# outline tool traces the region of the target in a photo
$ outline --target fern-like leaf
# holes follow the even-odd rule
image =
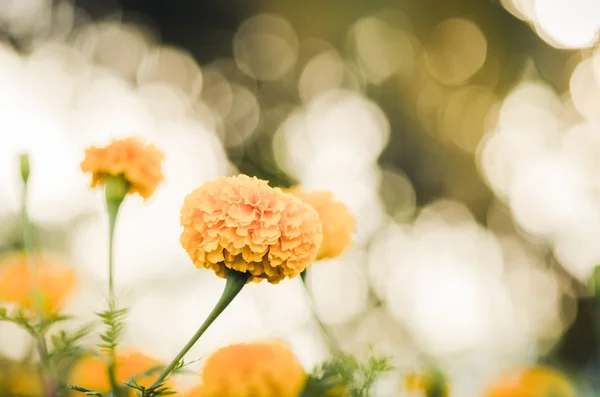
[[[129,311],[127,308],[122,309],[118,309],[114,300],[110,300],[106,311],[95,313],[102,321],[105,326],[105,331],[100,336],[103,342],[98,345],[101,349],[111,356],[113,356],[124,331],[125,327],[125,319]]]
[[[310,376],[313,392],[307,390],[305,396],[316,396],[315,391],[321,389],[325,389],[325,393],[320,395],[336,395],[352,397],[367,397],[378,378],[384,373],[392,369],[389,357],[374,356],[371,351],[368,358],[365,362],[359,361],[355,356],[345,353],[339,354],[329,361],[316,368]]]
[[[83,393],[87,395],[101,397],[110,397],[100,392],[74,385],[70,384],[69,383],[68,387],[73,390],[76,391]]]

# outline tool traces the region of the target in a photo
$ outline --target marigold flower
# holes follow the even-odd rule
[[[162,166],[163,154],[155,145],[146,145],[137,138],[130,137],[122,140],[113,140],[108,146],[99,148],[92,146],[85,150],[85,157],[81,164],[81,170],[92,174],[91,187],[103,185],[107,176],[122,177],[128,182],[130,194],[137,193],[145,199],[149,198],[163,179]]]
[[[288,191],[298,197],[306,203],[312,206],[318,213],[323,226],[323,240],[317,255],[317,260],[328,258],[334,258],[340,255],[352,242],[352,235],[355,230],[355,220],[344,203],[335,200],[332,192],[322,191],[305,192],[297,188],[293,188]]]
[[[35,307],[35,303],[32,298],[32,289],[35,288],[37,293],[40,298],[41,310],[46,315],[54,313],[59,310],[61,305],[69,295],[75,286],[75,273],[73,269],[65,265],[63,259],[56,255],[46,254],[37,254],[32,258],[35,268],[33,275],[25,252],[14,252],[3,257],[0,261],[0,301],[14,303],[23,308],[30,309]]]
[[[324,393],[324,397],[335,397],[346,396],[348,393],[347,387],[343,385],[337,385],[327,389]]]
[[[317,212],[311,207],[292,195],[284,193],[281,189],[268,186],[267,182],[244,175],[229,177],[221,177],[206,183],[186,197],[181,212],[181,224],[184,228],[179,240],[196,267],[212,269],[220,277],[225,278],[227,268],[251,275],[248,281],[260,281],[264,279],[274,284],[286,277],[296,277],[314,261],[322,239],[322,227]]]
[[[127,352],[118,354],[116,358],[116,379],[119,385],[123,386],[125,382],[129,382],[135,375],[137,383],[148,388],[159,375],[156,371],[149,375],[143,374],[157,367],[162,363],[154,359],[138,352]],[[79,386],[104,393],[110,392],[110,383],[107,370],[107,362],[102,358],[90,355],[80,359],[74,366],[71,372],[70,379],[70,383]],[[167,379],[166,386],[171,387],[171,383]],[[132,388],[131,395],[135,394]]]
[[[78,360],[73,367],[70,374],[70,378],[69,382],[75,385],[104,393],[110,392],[110,384],[107,373],[107,363],[102,358],[90,355],[86,355]]]
[[[301,365],[295,355],[284,345],[280,343],[250,343],[229,345],[216,351],[207,361],[202,374],[203,384],[200,389],[196,390],[203,397],[297,397],[305,385],[307,377]]]
[[[549,367],[533,367],[531,368],[513,370],[503,374],[486,390],[485,397],[547,397],[551,396],[560,397],[575,397],[576,393],[574,387],[565,375]]]
[[[196,387],[190,390],[184,394],[184,397],[206,397],[206,393],[203,385],[199,385],[201,386],[196,386]]]
[[[40,396],[44,395],[44,390],[38,370],[33,366],[19,366],[9,371],[9,377],[8,388],[11,393],[8,395],[23,396]]]

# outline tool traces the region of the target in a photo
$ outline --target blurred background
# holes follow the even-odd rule
[[[179,243],[179,212],[184,196],[208,179],[242,172],[270,180],[273,186],[301,185],[307,189],[330,190],[351,209],[357,220],[356,244],[337,259],[314,264],[308,276],[318,311],[349,351],[361,355],[370,344],[379,352],[392,355],[399,369],[412,367],[424,356],[435,360],[451,377],[456,396],[478,396],[491,374],[544,357],[584,371],[595,349],[590,327],[578,328],[589,316],[588,279],[600,256],[600,51],[596,47],[600,24],[599,0],[239,0],[217,1],[175,0],[0,0],[0,251],[9,252],[22,247],[19,210],[21,189],[18,156],[23,150],[31,155],[30,210],[38,232],[36,241],[45,250],[59,253],[76,268],[79,282],[65,310],[87,321],[106,305],[107,221],[101,192],[92,190],[78,168],[86,146],[133,134],[155,143],[165,151],[165,182],[147,204],[137,197],[126,199],[116,232],[116,284],[121,301],[132,308],[124,344],[168,362],[193,333],[217,300],[224,283],[209,272],[195,269]],[[190,359],[200,358],[227,343],[277,337],[289,342],[308,370],[328,357],[328,350],[309,311],[299,279],[273,286],[265,283],[249,286],[190,353]],[[0,355],[17,359],[25,354],[29,337],[11,324],[0,324]],[[400,396],[400,377],[396,371],[378,384],[376,396]],[[181,390],[198,379],[182,380]]]

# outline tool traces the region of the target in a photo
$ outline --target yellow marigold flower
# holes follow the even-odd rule
[[[325,391],[324,396],[325,397],[338,397],[347,395],[348,391],[345,385],[338,385],[330,388]]]
[[[307,379],[305,372],[296,357],[285,345],[278,343],[252,343],[248,344],[236,344],[224,347],[215,352],[206,362],[203,372],[202,397],[297,397],[304,387]]]
[[[503,374],[487,389],[484,397],[575,397],[576,393],[575,388],[565,375],[549,367],[534,367],[530,368],[513,370]]]
[[[125,353],[119,353],[116,358],[116,379],[119,385],[123,386],[125,382],[129,382],[136,375],[136,381],[142,386],[149,387],[158,376],[159,374],[155,372],[150,375],[140,376],[144,373],[160,365],[159,361],[138,352],[129,352]],[[80,359],[74,366],[71,372],[70,379],[70,383],[79,386],[104,393],[110,392],[110,383],[107,371],[107,362],[102,358],[90,355]],[[168,378],[165,385],[171,387],[172,385]],[[130,395],[135,395],[133,388]]]
[[[26,254],[22,252],[16,252],[7,255],[0,259],[0,301],[14,303],[26,309],[34,308],[34,302],[32,298],[32,288],[35,287],[40,300],[42,310],[44,314],[50,314],[59,310],[61,305],[69,295],[75,286],[75,271],[70,267],[65,265],[63,259],[57,255],[45,254],[37,254],[32,259],[36,268],[32,275]]]
[[[306,203],[312,206],[318,213],[323,226],[323,240],[317,255],[317,260],[328,258],[334,258],[340,255],[352,242],[352,235],[355,230],[355,220],[344,203],[335,200],[332,192],[322,191],[305,192],[297,188],[293,188],[288,191],[298,197]]]
[[[0,395],[4,395],[1,393],[8,391],[10,391],[10,382],[9,384],[10,376],[10,367],[8,363],[4,362],[0,362],[0,368],[4,368],[3,369],[0,373]]]
[[[212,269],[219,277],[226,278],[225,268],[243,272],[248,272],[251,276],[248,281],[260,281],[265,278],[271,283],[277,283],[286,277],[296,277],[314,261],[322,239],[322,227],[317,212],[299,199],[276,188],[269,187],[267,182],[244,175],[230,177],[221,177],[206,183],[186,197],[181,212],[181,224],[184,228],[179,240],[196,267]]]
[[[23,396],[41,396],[45,394],[38,370],[33,366],[19,366],[9,371],[9,381],[8,386],[9,390],[12,394],[8,395]]]
[[[436,382],[435,373],[428,371],[415,371],[407,373],[403,378],[405,390],[411,393],[417,394],[425,396],[434,386],[434,382]],[[450,395],[448,384],[444,380],[440,378],[444,383],[442,387],[442,397],[446,397]]]
[[[155,145],[146,145],[138,139],[133,137],[120,140],[114,140],[108,146],[99,148],[94,146],[85,149],[85,157],[81,164],[81,170],[92,174],[91,188],[103,184],[107,176],[122,177],[128,182],[130,194],[137,193],[145,199],[149,198],[163,179],[162,162],[164,155]]]

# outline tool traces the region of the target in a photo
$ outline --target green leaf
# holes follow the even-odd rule
[[[103,394],[103,393],[92,390],[78,386],[70,384],[68,384],[68,387],[73,390],[84,393],[84,394],[89,395],[101,397],[110,397]]]
[[[106,327],[104,333],[100,335],[101,340],[106,343],[98,344],[99,347],[110,355],[114,355],[115,350],[125,329],[125,319],[130,309],[117,309],[115,301],[110,299],[108,306],[108,310],[101,312],[95,314],[101,318],[103,323]]]
[[[339,354],[329,361],[316,368],[311,375],[309,384],[313,387],[329,388],[328,390],[335,388],[339,389],[343,386],[345,390],[345,395],[353,397],[364,397],[368,396],[372,387],[378,378],[384,373],[392,369],[389,357],[384,357],[376,356],[369,352],[369,358],[364,362],[360,362],[355,356],[345,353]],[[306,396],[318,395],[309,393]]]

